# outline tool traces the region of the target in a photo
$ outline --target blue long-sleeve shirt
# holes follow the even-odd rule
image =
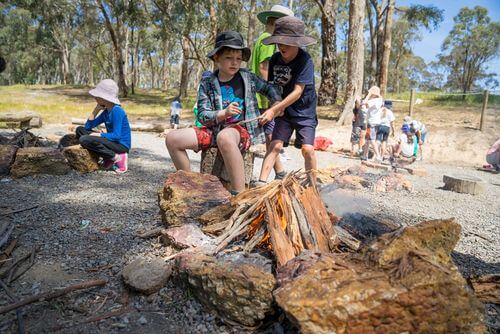
[[[93,120],[87,120],[85,124],[85,129],[90,130],[94,128],[103,123],[104,123],[107,131],[106,133],[101,133],[101,137],[105,138],[112,141],[117,142],[125,146],[129,149],[131,148],[131,131],[127,115],[121,106],[115,104],[111,110],[104,110],[98,117]]]

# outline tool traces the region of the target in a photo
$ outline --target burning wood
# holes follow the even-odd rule
[[[216,252],[219,252],[236,240],[244,240],[244,250],[250,253],[255,247],[273,252],[280,267],[306,249],[316,251],[329,252],[336,248],[340,242],[337,233],[333,227],[325,207],[316,188],[311,181],[311,174],[302,172],[290,173],[283,181],[275,181],[263,187],[248,190],[233,198],[230,205],[214,208],[201,217],[202,221],[211,223],[202,230],[207,233],[218,235],[216,242]],[[220,212],[218,217],[216,211]]]

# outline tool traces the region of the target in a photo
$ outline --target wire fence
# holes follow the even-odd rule
[[[481,112],[478,129],[482,131],[484,127],[485,117],[485,113],[488,108],[488,103],[492,106],[496,107],[500,106],[500,90],[494,90],[490,91],[486,90],[482,91],[458,92],[421,92],[411,88],[411,91],[406,93],[393,95],[389,94],[387,99],[395,102],[408,104],[408,115],[412,116],[415,106],[423,104],[427,105],[440,104],[438,105],[462,106],[466,106],[474,108],[478,108]]]

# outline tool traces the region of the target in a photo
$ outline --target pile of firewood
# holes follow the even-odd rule
[[[202,222],[209,224],[202,230],[206,233],[217,235],[215,253],[219,252],[234,243],[239,243],[245,251],[250,252],[256,247],[273,253],[279,266],[283,265],[306,249],[324,252],[330,252],[337,248],[341,241],[352,248],[356,248],[360,245],[345,231],[333,226],[332,221],[311,178],[311,173],[295,172],[289,174],[284,180],[271,182],[265,186],[248,190],[233,198],[230,204],[212,209],[201,217]]]

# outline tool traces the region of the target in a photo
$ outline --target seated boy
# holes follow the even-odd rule
[[[259,112],[256,99],[256,92],[260,93],[267,97],[273,104],[281,100],[278,91],[270,84],[246,70],[240,68],[242,61],[248,61],[250,54],[250,49],[245,47],[242,36],[238,32],[229,31],[218,34],[214,49],[206,56],[214,61],[218,69],[207,78],[202,79],[198,93],[198,119],[205,127],[180,129],[169,132],[166,137],[166,145],[175,166],[177,170],[190,171],[190,164],[186,149],[197,151],[217,146],[223,158],[231,183],[231,193],[235,195],[245,189],[244,170],[244,163],[241,151],[247,150],[251,144],[265,143],[264,133],[258,122]]]
[[[416,137],[408,124],[403,124],[401,131],[403,132],[400,136],[397,144],[393,146],[393,157],[396,158],[402,157],[407,158],[415,159],[418,149],[418,142]]]
[[[275,125],[269,150],[267,151],[257,185],[265,183],[280,151],[283,146],[287,146],[293,132],[296,131],[295,147],[301,148],[305,163],[305,170],[317,170],[317,163],[314,148],[315,130],[318,123],[316,113],[317,96],[315,91],[314,66],[310,55],[301,48],[316,43],[313,38],[304,35],[305,25],[300,19],[289,16],[285,16],[276,20],[273,35],[263,40],[263,44],[277,44],[279,51],[272,56],[269,62],[268,80],[281,88],[283,101],[267,110],[262,116],[261,123],[265,124],[275,118]],[[284,107],[284,115],[280,115]]]
[[[118,173],[123,173],[127,171],[128,167],[128,153],[131,146],[131,131],[127,116],[120,104],[118,97],[118,85],[111,79],[105,79],[98,83],[99,84],[88,93],[95,98],[97,104],[84,126],[77,127],[76,134],[81,146],[103,158],[103,168],[108,169],[112,168]],[[105,123],[107,133],[93,132],[92,129],[103,123]]]

